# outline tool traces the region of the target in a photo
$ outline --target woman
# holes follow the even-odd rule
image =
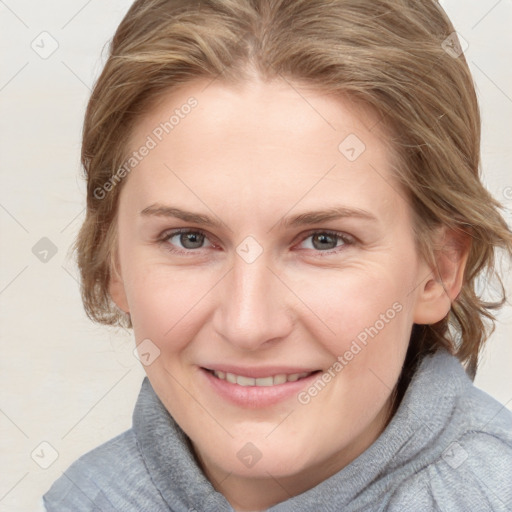
[[[139,356],[147,374],[134,412],[133,428],[76,461],[45,495],[46,510],[152,511],[507,510],[511,507],[512,439],[509,410],[473,386],[479,351],[488,336],[485,323],[505,299],[487,302],[474,289],[484,272],[493,275],[496,250],[512,253],[512,237],[496,202],[479,181],[480,118],[471,76],[450,21],[435,1],[399,0],[213,0],[207,1],[147,0],[134,3],[114,35],[108,60],[91,96],[85,119],[82,154],[88,185],[87,216],[76,243],[85,309],[94,321],[133,328]]]

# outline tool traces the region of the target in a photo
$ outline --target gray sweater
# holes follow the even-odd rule
[[[268,509],[273,512],[408,511],[476,512],[512,510],[512,413],[498,402],[474,386],[457,359],[443,350],[425,358],[411,381],[397,412],[382,434],[369,448],[344,469],[310,490]],[[71,465],[43,497],[47,512],[115,511],[128,512],[221,512],[233,510],[224,497],[213,488],[196,463],[187,438],[164,407],[145,377],[134,412],[132,428],[83,456]]]

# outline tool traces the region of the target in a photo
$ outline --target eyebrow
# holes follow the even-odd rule
[[[356,218],[371,221],[377,221],[377,218],[371,213],[365,210],[357,208],[340,207],[338,206],[316,211],[305,212],[289,217],[283,217],[277,224],[283,227],[293,227],[316,224],[322,222],[344,218]],[[189,222],[210,227],[218,228],[222,226],[222,222],[205,215],[180,209],[175,207],[163,205],[156,203],[141,211],[141,216],[153,216],[177,218]]]
[[[326,209],[302,213],[291,217],[285,217],[278,223],[286,227],[290,227],[314,224],[342,218],[355,218],[373,221],[377,221],[377,218],[371,213],[365,210],[357,208],[339,207],[331,207]]]
[[[206,226],[219,228],[223,223],[205,215],[180,209],[175,207],[162,205],[157,203],[152,205],[151,205],[141,211],[141,216],[149,216],[168,217],[177,218],[189,222]]]

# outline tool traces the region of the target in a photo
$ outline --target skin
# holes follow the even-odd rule
[[[118,240],[117,272],[110,285],[110,294],[120,309],[130,313],[137,343],[148,338],[160,349],[160,356],[145,369],[155,392],[193,443],[201,467],[212,483],[237,510],[261,510],[313,487],[346,466],[374,442],[387,424],[391,392],[399,378],[413,323],[428,324],[443,319],[460,290],[466,253],[438,254],[437,270],[430,269],[417,253],[413,238],[411,208],[392,176],[386,136],[374,115],[344,99],[281,81],[265,83],[256,80],[236,86],[198,80],[170,93],[136,125],[129,146],[137,149],[152,131],[193,95],[199,104],[144,158],[122,183],[117,216]],[[397,302],[402,310],[305,406],[294,397],[267,408],[245,408],[229,403],[204,384],[198,368],[212,362],[249,366],[281,365],[311,367],[325,371],[350,348],[351,342]],[[282,219],[332,206],[366,210],[375,220],[347,217],[317,222],[306,226],[285,226]],[[172,217],[140,214],[142,210],[156,203],[206,215],[221,222],[220,226],[210,227]],[[203,245],[193,249],[178,235],[164,241],[161,234],[177,228],[200,229],[206,234]],[[352,163],[337,148],[348,134],[356,134],[367,149]],[[264,251],[253,263],[247,263],[235,249],[250,234]],[[236,454],[249,441],[261,452],[261,459],[251,468],[242,464]],[[351,242],[329,237],[327,251],[312,234],[324,230],[349,235]],[[452,234],[442,229],[443,247],[451,247]]]

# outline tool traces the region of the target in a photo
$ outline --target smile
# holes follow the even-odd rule
[[[227,365],[207,367],[200,367],[199,375],[206,387],[216,395],[236,406],[250,409],[271,407],[286,400],[295,400],[298,393],[317,379],[322,370],[313,370],[302,367],[296,368],[280,366],[268,367],[239,367]]]
[[[307,377],[316,372],[308,372],[288,374],[279,374],[271,376],[256,378],[220,371],[209,370],[218,379],[226,381],[232,384],[236,384],[240,386],[248,386],[267,387],[280,385],[289,382],[293,382]]]

